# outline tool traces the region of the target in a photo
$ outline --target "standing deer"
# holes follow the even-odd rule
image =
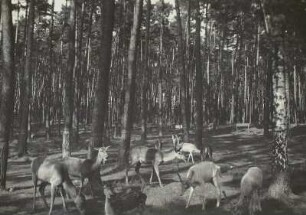
[[[67,167],[69,175],[76,177],[80,177],[81,179],[81,186],[80,193],[84,185],[83,184],[85,179],[88,178],[88,183],[89,181],[92,196],[93,196],[92,185],[92,183],[91,183],[95,176],[98,176],[99,181],[100,179],[100,169],[101,163],[105,164],[106,161],[108,156],[107,151],[109,147],[110,146],[106,147],[102,147],[97,149],[98,151],[97,157],[94,159],[84,159],[72,157],[68,157],[63,159],[63,161]]]
[[[214,163],[210,161],[204,161],[190,167],[187,173],[187,177],[186,182],[182,180],[179,174],[178,175],[180,180],[182,184],[182,191],[181,195],[183,195],[186,190],[190,187],[190,192],[188,200],[185,208],[189,207],[192,196],[195,189],[198,186],[204,189],[205,182],[206,183],[210,183],[214,185],[217,191],[217,203],[216,207],[220,207],[221,196],[221,192],[219,183],[220,177],[220,166],[219,166]],[[206,202],[205,196],[203,196],[202,210],[205,210],[205,206]]]
[[[152,182],[154,170],[156,173],[160,187],[163,187],[160,177],[159,172],[159,165],[163,162],[168,162],[177,159],[183,160],[185,163],[185,156],[179,152],[173,150],[169,152],[163,152],[155,148],[150,148],[146,146],[136,146],[132,148],[131,148],[129,156],[129,163],[127,164],[126,171],[126,184],[128,184],[128,172],[130,168],[131,167],[135,165],[135,169],[136,173],[140,176],[141,179],[144,183],[144,181],[140,175],[139,172],[140,167],[142,163],[149,163],[153,165],[150,180],[150,185]]]
[[[64,210],[67,211],[67,209],[64,197],[63,191],[67,192],[74,200],[75,205],[81,214],[85,214],[85,198],[83,194],[77,192],[76,188],[73,184],[69,176],[67,168],[65,164],[60,161],[54,160],[49,160],[44,157],[38,157],[33,160],[31,164],[32,178],[34,186],[33,206],[33,210],[35,210],[35,206],[37,185],[38,181],[42,181],[39,187],[39,191],[46,207],[48,207],[44,194],[45,187],[49,184],[51,185],[51,201],[50,206],[49,215],[51,215],[54,203],[55,197],[55,192],[58,187],[62,198]]]
[[[241,191],[240,195],[239,200],[234,210],[235,210],[235,214],[239,214],[241,209],[243,208],[245,200],[247,200],[249,204],[249,206],[248,210],[250,215],[252,215],[257,211],[261,211],[260,192],[261,187],[262,189],[263,174],[261,169],[257,167],[250,167],[244,175],[241,180]]]
[[[199,154],[201,155],[201,159],[204,160],[210,158],[208,159],[212,160],[212,148],[208,145],[203,148],[203,153],[201,153],[201,150],[197,148],[194,144],[181,142],[181,138],[176,135],[172,135],[173,146],[175,150],[179,150],[182,152],[188,153],[188,157],[187,161],[189,162],[190,157],[194,165],[194,160],[193,155],[194,153]]]

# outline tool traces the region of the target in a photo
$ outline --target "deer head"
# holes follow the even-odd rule
[[[98,154],[97,157],[104,165],[106,161],[108,156],[107,149],[111,146],[106,146],[108,147],[101,147],[95,150],[98,150]]]
[[[175,156],[176,159],[184,161],[186,164],[186,159],[184,154],[182,154],[182,152],[180,150],[180,149],[174,152],[176,153]]]

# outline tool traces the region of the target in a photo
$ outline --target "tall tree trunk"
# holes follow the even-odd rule
[[[181,95],[181,110],[183,125],[184,140],[187,141],[189,140],[189,127],[187,118],[187,112],[188,106],[187,97],[186,80],[186,76],[184,50],[184,46],[182,34],[182,27],[180,13],[180,9],[179,0],[175,0],[175,7],[177,15],[176,17],[177,21],[178,29],[178,47],[179,67],[180,75]]]
[[[1,17],[2,27],[2,55],[1,53],[2,61],[2,84],[1,95],[0,118],[0,156],[1,160],[0,167],[0,188],[5,190],[6,186],[6,179],[7,165],[9,150],[9,142],[12,120],[13,111],[14,105],[14,81],[15,76],[14,69],[13,46],[13,34],[12,13],[11,0],[1,0]]]
[[[287,80],[286,81],[287,76],[284,70],[284,64],[283,53],[280,49],[280,45],[276,45],[275,52],[274,61],[273,88],[274,104],[275,110],[273,116],[275,127],[273,131],[272,154],[272,170],[274,177],[273,181],[269,188],[268,192],[271,197],[282,200],[288,200],[288,195],[292,192],[289,185],[289,174],[288,170],[289,168],[288,153],[287,149],[288,145],[288,131],[289,127],[287,103],[287,94],[288,86],[286,86]]]
[[[203,100],[202,102],[203,96],[203,76],[202,72],[201,55],[201,16],[199,0],[197,0],[196,3],[196,28],[195,49],[195,56],[196,66],[195,93],[195,117],[196,125],[195,142],[198,148],[202,151],[203,148],[202,143],[203,120]]]
[[[70,14],[68,19],[68,23],[66,23],[66,30],[68,34],[68,59],[66,69],[64,72],[63,106],[64,122],[63,138],[62,147],[62,157],[66,157],[70,156],[71,152],[71,141],[72,127],[73,105],[73,72],[75,57],[75,21],[76,17],[75,10],[75,0],[71,0],[70,7]]]
[[[230,123],[232,124],[236,122],[236,108],[235,110],[236,102],[235,98],[236,96],[236,83],[235,60],[235,54],[233,51],[232,56],[231,64],[232,72],[232,81],[233,83],[231,97],[231,102]]]
[[[83,65],[82,66],[82,73],[84,77],[84,79],[88,82],[84,83],[85,88],[83,93],[85,98],[84,99],[86,104],[85,105],[85,111],[84,109],[85,114],[86,115],[82,117],[85,117],[86,124],[89,124],[90,119],[90,115],[89,93],[88,94],[89,89],[88,84],[89,86],[89,74],[91,49],[91,32],[93,21],[93,15],[95,7],[95,3],[91,5],[91,10],[89,18],[89,24],[87,32],[87,38],[85,52],[85,61]]]
[[[18,142],[18,156],[20,157],[27,154],[27,148],[28,130],[29,116],[29,112],[31,96],[32,92],[31,93],[32,85],[32,67],[31,69],[32,55],[33,38],[34,28],[34,10],[35,0],[31,0],[29,6],[29,11],[27,31],[26,55],[24,72],[22,82],[21,89],[21,96],[20,113],[21,117],[20,128],[20,132]]]
[[[163,83],[162,85],[163,79],[163,74],[165,69],[164,60],[164,49],[163,44],[164,44],[163,40],[164,36],[164,11],[165,5],[163,0],[161,0],[161,8],[162,6],[161,13],[160,33],[159,38],[160,38],[159,43],[159,63],[158,80],[159,78],[158,85],[158,121],[159,137],[162,137],[163,133],[163,120],[164,116],[163,111],[164,113],[163,106]]]
[[[143,77],[142,96],[142,104],[141,102],[142,108],[142,113],[141,111],[142,117],[142,131],[141,138],[143,141],[146,140],[147,136],[147,124],[148,100],[147,93],[148,95],[149,82],[148,78],[149,68],[149,51],[150,31],[150,25],[151,5],[151,0],[147,0],[146,22],[146,26],[145,43],[145,68],[143,71]]]
[[[52,6],[51,13],[51,23],[49,35],[49,69],[47,79],[47,87],[46,91],[47,95],[46,102],[46,109],[47,107],[46,114],[45,126],[46,128],[46,136],[47,140],[49,140],[51,135],[51,123],[50,125],[51,117],[51,104],[52,96],[51,92],[52,88],[53,68],[54,68],[53,63],[53,47],[52,40],[53,36],[54,20],[54,6],[55,0],[53,0],[52,3],[51,8]]]
[[[272,77],[273,77],[272,70],[272,53],[269,52],[268,55],[267,59],[267,63],[266,70],[267,68],[266,77],[265,89],[264,108],[264,135],[267,136],[269,135],[270,119],[270,112],[274,110],[271,109],[271,101],[272,97],[271,92],[271,86],[273,86],[273,82]]]
[[[92,132],[91,141],[89,145],[88,156],[92,158],[92,150],[94,146],[104,146],[103,142],[104,126],[106,118],[106,113],[108,112],[109,84],[109,78],[111,61],[112,41],[112,37],[114,21],[114,16],[115,4],[114,0],[111,0],[102,2],[102,20],[101,29],[102,33],[101,40],[101,52],[100,69],[98,74],[98,78],[95,91],[95,100],[93,112]]]
[[[137,51],[137,47],[139,39],[140,27],[142,14],[143,0],[136,0],[135,5],[133,20],[133,25],[131,31],[131,35],[128,53],[128,71],[127,88],[125,94],[125,100],[122,121],[122,125],[123,125],[121,137],[121,141],[122,141],[120,150],[119,159],[119,164],[122,165],[126,164],[128,160],[128,155],[130,147],[130,143],[131,135],[133,120],[133,111],[135,100],[135,91],[136,85],[135,81],[136,77],[136,67]]]
[[[188,109],[186,109],[187,119],[187,123],[189,127],[192,121],[192,106],[193,108],[192,101],[192,93],[193,95],[192,86],[192,81],[193,73],[191,72],[192,70],[192,52],[190,47],[191,41],[191,15],[192,17],[191,6],[192,2],[188,1],[187,15],[186,38],[186,43],[185,41],[186,47],[186,81],[187,97],[186,95]]]
[[[19,0],[18,0],[17,7],[17,18],[16,22],[15,37],[14,44],[17,44],[18,42],[19,25],[20,23],[19,24],[20,16],[20,8],[21,6]],[[18,51],[16,51],[15,56],[17,52]],[[0,16],[1,18],[1,13]],[[1,20],[0,22],[1,24]],[[1,39],[0,41],[1,43]]]

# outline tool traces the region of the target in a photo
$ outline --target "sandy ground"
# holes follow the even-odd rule
[[[230,170],[222,173],[221,188],[226,193],[227,197],[222,199],[220,208],[215,207],[216,202],[215,198],[216,194],[214,187],[210,185],[205,186],[205,190],[197,188],[189,208],[185,209],[189,189],[180,197],[181,188],[177,173],[177,167],[175,161],[160,165],[161,177],[164,187],[160,188],[157,183],[145,187],[144,191],[147,195],[146,205],[141,214],[156,215],[171,214],[175,215],[192,214],[220,214],[224,215],[231,214],[232,207],[238,201],[240,181],[241,177],[250,166],[259,166],[264,172],[264,187],[262,191],[262,202],[263,211],[259,214],[276,215],[306,215],[306,170],[305,166],[306,150],[306,126],[291,128],[289,146],[289,154],[290,164],[293,168],[291,180],[293,190],[300,198],[295,200],[293,206],[287,207],[275,201],[264,198],[271,178],[269,162],[270,140],[263,137],[261,129],[251,128],[249,132],[243,129],[235,131],[229,127],[223,127],[205,134],[204,141],[212,146],[214,161],[222,167],[235,166]],[[44,137],[38,135],[29,145],[29,159],[16,159],[16,139],[11,142],[7,181],[7,191],[0,191],[0,214],[6,215],[15,214],[21,215],[26,214],[40,215],[48,213],[40,198],[37,198],[37,209],[34,213],[32,209],[33,187],[30,170],[31,158],[45,154],[59,154],[61,150],[61,137],[55,137],[50,141],[46,141]],[[108,161],[101,169],[101,179],[107,183],[124,180],[124,171],[109,173],[115,164],[120,143],[118,139],[113,139]],[[104,200],[103,191],[97,186],[95,192],[96,196],[92,198],[87,185],[84,190],[87,201],[88,214],[104,214]],[[89,132],[83,131],[80,136],[82,144],[73,147],[73,156],[80,157],[85,157],[86,151],[86,140],[89,136]],[[172,148],[171,134],[179,131],[166,131],[162,139],[164,152]],[[179,174],[185,179],[187,170],[193,164],[179,162]],[[55,207],[52,214],[65,214],[62,207],[61,198],[57,196]],[[151,166],[143,166],[140,172],[148,183],[151,170]],[[153,145],[157,138],[157,132],[153,129],[148,137],[148,144]],[[208,200],[206,212],[201,211],[201,198],[204,194]],[[72,201],[68,200],[69,214],[78,214]],[[139,134],[136,130],[131,144],[140,144]],[[133,167],[128,174],[132,178],[135,173]],[[45,193],[49,202],[50,193],[48,187]],[[123,214],[135,214],[140,211],[128,211]],[[77,179],[74,184],[80,185]],[[199,157],[195,157],[196,161],[199,162]]]

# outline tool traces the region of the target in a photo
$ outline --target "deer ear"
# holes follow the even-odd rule
[[[107,151],[107,149],[111,146],[107,146],[106,148],[105,146],[105,151]]]
[[[99,151],[100,148],[94,147],[95,150]]]

